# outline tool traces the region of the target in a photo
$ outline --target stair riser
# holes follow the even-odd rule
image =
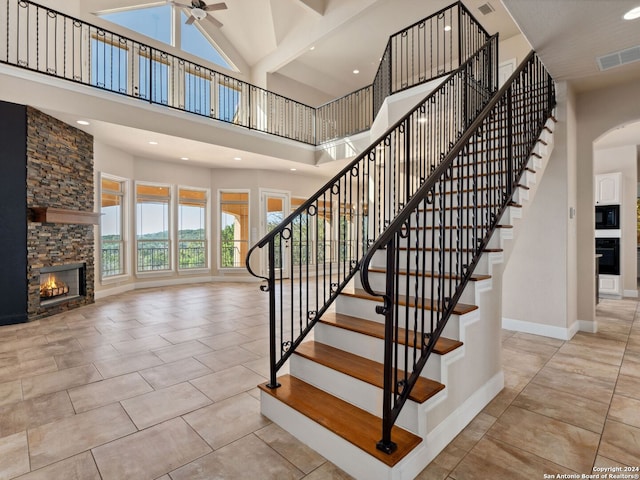
[[[314,340],[329,345],[372,360],[380,363],[384,363],[384,340],[377,338],[338,328],[324,324],[318,324],[315,329]],[[425,367],[421,373],[422,377],[431,379],[437,381],[441,381],[441,364],[442,356],[433,354],[429,359]],[[399,358],[404,358],[405,350],[405,346],[399,346]],[[456,318],[449,319],[449,324],[459,322]],[[410,348],[409,352],[412,358],[414,349]],[[449,337],[448,332],[444,335]]]
[[[312,420],[269,395],[261,391],[261,413],[268,418],[333,463],[339,466],[354,478],[389,480],[397,478],[389,467],[357,447],[321,426]]]
[[[416,284],[420,295],[423,290],[422,284],[424,283],[425,298],[437,298],[438,292],[442,291],[444,296],[451,296],[455,290],[455,282],[450,282],[446,279],[439,279],[427,278],[420,282],[415,276],[408,276],[403,275],[398,278],[398,289],[401,295],[414,295],[416,291]],[[386,283],[386,277],[384,273],[371,272],[369,275],[370,285],[377,291],[385,291]],[[475,304],[475,288],[466,288],[462,296],[459,301],[462,303]],[[359,277],[357,277],[355,283],[356,288],[361,288],[361,282]],[[431,290],[433,285],[434,291]]]
[[[374,257],[371,263],[372,267],[386,269],[386,251],[382,250],[375,253]],[[475,271],[476,274],[489,274],[487,254],[483,254]],[[400,255],[398,268],[402,270],[407,270],[407,262],[406,255]],[[499,238],[500,233],[494,233],[490,244],[496,248],[500,247],[500,243],[499,239],[494,240],[494,238]],[[430,264],[430,259],[429,257],[426,266],[427,271],[432,271],[432,268]],[[448,273],[448,263],[445,263],[445,273]],[[409,269],[413,269],[414,262],[412,259]],[[445,257],[447,260],[450,253],[445,251]]]
[[[370,300],[340,296],[336,302],[342,302],[340,306],[336,305],[336,312],[377,322],[378,323],[384,323],[384,316],[376,313],[374,307],[378,305],[382,306],[382,302],[374,302]],[[422,322],[422,314],[424,311],[424,321],[427,328],[430,328],[431,316],[431,312],[418,309],[418,318],[414,317],[417,309],[408,306],[408,317],[406,315],[407,307],[400,306],[399,311],[399,328],[407,328],[406,319],[408,319],[410,330],[413,330],[413,321]],[[458,315],[452,315],[445,329],[444,336],[453,339],[459,339],[458,333]],[[474,295],[475,289],[470,287],[465,290],[471,290],[473,293],[464,293],[468,295]],[[437,317],[434,315],[434,322]]]
[[[376,416],[381,416],[383,399],[382,389],[341,373],[298,355],[293,355],[290,364],[290,374],[329,393],[361,408]],[[398,421],[399,426],[421,436],[425,436],[427,432],[421,431],[420,424],[426,423],[420,421],[420,413],[424,414],[424,407],[408,399]]]

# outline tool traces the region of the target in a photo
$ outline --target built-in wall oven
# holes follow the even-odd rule
[[[601,254],[599,266],[599,273],[607,275],[620,275],[620,238],[595,238],[596,248],[596,254]]]

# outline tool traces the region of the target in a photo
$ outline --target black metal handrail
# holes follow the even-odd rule
[[[382,57],[373,82],[373,111],[377,114],[385,99],[390,95],[444,76],[452,72],[484,45],[490,35],[475,18],[462,2],[458,1],[390,36]]]
[[[555,105],[554,84],[546,69],[532,52],[460,138],[389,226],[377,239],[365,254],[361,265],[361,280],[365,290],[384,299],[384,305],[377,312],[385,315],[384,389],[382,438],[377,447],[390,453],[396,447],[391,438],[391,429],[456,306],[466,285],[513,195],[540,135]],[[386,278],[382,287],[374,288],[368,269],[379,251],[385,256]]]
[[[370,245],[389,225],[461,136],[497,90],[497,35],[492,37],[437,88],[389,129],[368,148],[249,250],[246,262],[249,273],[267,282],[261,289],[269,293],[270,343],[270,386],[277,387],[276,374],[359,268],[359,261]],[[337,242],[338,254],[333,262],[325,262],[319,250],[313,251],[313,245],[320,245],[332,240]],[[257,274],[254,269],[260,267],[258,257],[252,258],[254,253],[267,247],[266,276]]]
[[[393,93],[451,72],[483,44],[488,36],[462,3],[458,2],[393,35],[384,54],[378,72],[389,72],[389,79],[379,77],[370,85],[316,108],[264,89],[207,67],[78,19],[28,0],[4,0],[0,10],[0,41],[6,41],[5,49],[0,46],[0,62],[137,99],[309,144],[315,145],[365,131],[369,129],[384,98]],[[452,29],[445,30],[444,18]]]

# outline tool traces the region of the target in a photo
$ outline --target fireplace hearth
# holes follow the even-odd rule
[[[40,270],[40,306],[45,307],[58,304],[86,296],[86,263],[76,263],[50,267],[45,267]]]

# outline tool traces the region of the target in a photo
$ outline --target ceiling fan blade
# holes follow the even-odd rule
[[[224,10],[228,8],[226,4],[224,3],[218,3],[216,4],[208,5],[202,8],[204,10],[208,12],[223,10]]]
[[[196,19],[193,15],[190,15],[188,19],[185,22],[186,25],[190,25],[193,24]]]
[[[223,26],[223,24],[217,20],[212,16],[211,15],[207,15],[206,19],[216,27],[219,28]]]

